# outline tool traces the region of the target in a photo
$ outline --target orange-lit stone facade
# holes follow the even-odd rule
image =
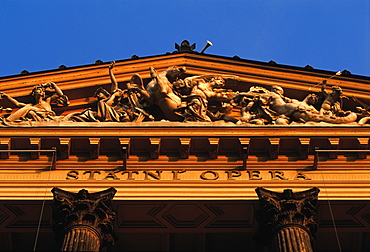
[[[233,251],[230,246],[233,242],[237,251],[253,242],[252,236],[257,230],[255,213],[259,207],[256,188],[261,187],[281,194],[286,188],[298,192],[319,188],[317,212],[318,230],[316,234],[315,251],[338,251],[334,228],[338,233],[344,251],[370,251],[365,241],[370,237],[370,170],[369,151],[370,125],[357,122],[332,124],[327,122],[307,123],[291,123],[287,125],[242,123],[218,121],[200,121],[182,122],[173,120],[135,121],[130,122],[49,120],[40,121],[26,120],[7,121],[3,118],[0,130],[0,232],[7,250],[21,248],[13,243],[36,232],[41,202],[46,200],[40,231],[41,242],[52,231],[52,188],[57,187],[69,192],[78,192],[84,188],[91,193],[100,192],[112,187],[116,190],[112,205],[113,211],[117,214],[114,228],[120,241],[115,246],[124,252],[138,248],[143,251],[195,250],[200,251]],[[145,87],[152,80],[162,81],[150,68],[154,69],[159,73],[173,66],[187,69],[182,79],[198,76],[233,76],[234,80],[223,86],[224,92],[247,93],[254,85],[270,90],[273,85],[284,88],[284,96],[301,101],[308,93],[321,91],[319,83],[326,79],[326,87],[339,86],[346,97],[341,105],[344,110],[364,116],[364,104],[370,104],[370,78],[347,73],[335,76],[334,72],[265,63],[197,53],[191,51],[118,61],[110,68],[111,62],[0,78],[0,91],[25,103],[32,103],[29,93],[35,85],[52,82],[70,99],[67,107],[57,106],[53,109],[58,118],[82,111],[95,103],[94,92],[99,87],[110,88],[112,81],[109,74],[113,73],[119,87],[123,90],[136,73],[140,76]],[[3,108],[2,115],[15,113],[17,109],[9,99],[2,97],[0,104]],[[234,104],[229,115],[238,120],[242,117],[240,104]],[[256,245],[251,245],[255,251],[270,251]],[[152,247],[146,247],[139,241],[147,241]],[[331,223],[334,217],[336,227]],[[362,112],[355,107],[362,107]]]

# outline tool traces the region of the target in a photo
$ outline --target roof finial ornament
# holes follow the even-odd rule
[[[189,41],[185,40],[180,44],[182,45],[177,45],[179,44],[175,43],[175,49],[177,49],[177,52],[193,52],[196,46],[196,44],[190,45]]]

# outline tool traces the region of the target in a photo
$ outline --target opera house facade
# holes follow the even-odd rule
[[[302,67],[282,65],[273,61],[263,62],[207,54],[204,49],[198,52],[194,44],[184,41],[175,45],[175,51],[156,56],[138,57],[111,62],[97,61],[93,64],[73,67],[61,66],[57,69],[31,73],[25,71],[18,75],[0,77],[0,251],[212,251],[295,252],[306,251],[329,252],[370,252],[370,77],[351,74],[348,70],[337,72],[315,69],[309,65]]]

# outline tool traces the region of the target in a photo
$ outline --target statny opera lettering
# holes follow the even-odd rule
[[[90,170],[82,171],[72,170],[67,173],[66,178],[68,180],[142,180],[312,180],[305,173],[297,171],[291,171],[287,172],[274,170],[266,171],[250,170],[246,171],[232,170],[221,171],[219,170],[215,171],[211,170],[201,171],[175,170],[157,170],[153,171],[145,170],[118,170],[110,171]]]

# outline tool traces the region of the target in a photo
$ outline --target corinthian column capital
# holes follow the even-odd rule
[[[275,251],[284,251],[283,247],[289,247],[291,252],[297,251],[312,251],[312,247],[311,245],[315,233],[317,229],[317,221],[316,207],[319,189],[315,187],[309,190],[293,193],[293,191],[289,189],[284,190],[282,193],[272,191],[259,187],[256,190],[260,203],[260,208],[257,213],[256,216],[259,223],[259,229],[257,237],[263,238],[266,243],[266,238],[269,238],[270,243],[274,250]]]
[[[111,203],[116,191],[113,187],[100,192],[90,193],[84,188],[77,193],[69,192],[55,187],[51,190],[54,196],[54,210],[53,214],[54,226],[54,230],[63,242],[62,247],[62,251],[99,251],[102,246],[114,244],[115,236],[113,230],[113,222],[115,218],[115,214],[111,209]]]

